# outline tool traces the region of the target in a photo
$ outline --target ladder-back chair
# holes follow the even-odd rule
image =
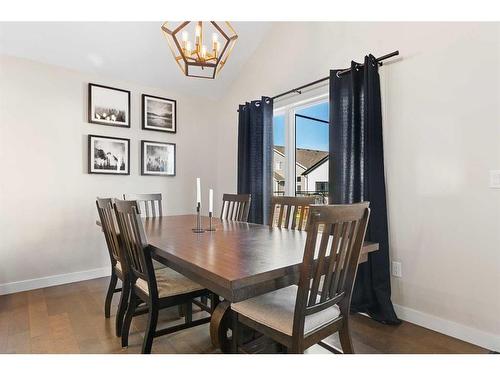
[[[239,348],[238,339],[238,326],[240,322],[280,343],[291,353],[301,353],[310,346],[318,344],[334,352],[341,351],[321,341],[338,331],[343,353],[354,353],[349,331],[349,310],[352,291],[370,212],[368,202],[350,205],[311,205],[307,230],[307,237],[298,286],[293,285],[231,305],[233,312],[232,322],[233,336],[232,345],[233,351],[245,351],[245,348]]]
[[[223,203],[220,216],[220,220],[227,220],[247,222],[248,220],[249,213],[251,201],[251,194],[223,194]]]
[[[127,305],[129,289],[127,272],[124,264],[122,251],[120,243],[120,238],[117,229],[115,215],[112,205],[114,200],[110,198],[96,198],[96,205],[100,221],[105,238],[111,262],[111,276],[105,300],[105,317],[110,318],[110,310],[113,294],[117,292],[121,292],[116,318],[115,327],[116,335],[120,336],[124,317]],[[116,288],[118,278],[122,283],[122,288]]]
[[[125,200],[133,200],[138,202],[139,208],[145,215],[147,217],[154,217],[163,216],[162,203],[162,193],[155,193],[153,194],[124,194],[123,196]]]
[[[126,258],[129,266],[130,282],[130,298],[122,329],[122,347],[128,346],[128,338],[131,321],[136,312],[137,307],[143,302],[147,305],[148,322],[141,353],[151,353],[153,338],[209,322],[210,318],[202,318],[195,321],[192,320],[192,299],[207,295],[208,291],[198,284],[173,270],[169,268],[155,270],[152,263],[151,250],[146,237],[137,202],[116,200],[114,203],[114,207]],[[158,330],[156,329],[159,309],[180,305],[185,305],[185,322],[174,326]]]
[[[273,196],[271,199],[271,206],[269,224],[272,227],[291,229],[301,230],[305,229],[305,224],[306,226],[309,210],[309,206],[315,203],[315,197],[310,196],[306,197],[282,196]]]

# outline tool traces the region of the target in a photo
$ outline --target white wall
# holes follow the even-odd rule
[[[164,209],[168,215],[191,212],[195,195],[195,177],[200,175],[207,196],[209,186],[216,186],[211,122],[213,103],[206,99],[201,100],[127,82],[108,80],[103,77],[79,73],[22,59],[2,56],[0,60],[0,158],[1,162],[0,185],[0,294],[50,284],[103,275],[109,271],[109,261],[103,236],[95,224],[96,216],[95,197],[119,197],[124,193],[160,192],[165,195]],[[131,90],[131,128],[126,129],[87,123],[87,85],[90,82]],[[92,134],[130,138],[131,157],[130,176],[95,175],[87,174],[87,134]],[[140,102],[142,93],[177,99],[178,133],[172,134],[141,130],[140,115],[141,109]],[[177,144],[177,177],[140,176],[140,140],[170,141]]]
[[[330,68],[349,67],[351,58],[360,61],[367,52],[379,56],[398,49],[402,56],[381,68],[384,102],[384,135],[391,250],[391,258],[402,262],[403,278],[392,279],[393,297],[401,317],[491,348],[500,349],[500,191],[488,189],[488,170],[500,168],[500,24],[403,23],[281,23],[275,26],[247,64],[227,95],[220,111],[219,142],[230,147],[218,148],[218,185],[220,190],[233,191],[236,185],[237,104],[266,95],[271,96],[308,82],[327,76]]]
[[[306,176],[307,180],[307,183],[306,190],[313,191],[317,190],[316,189],[316,182],[327,182],[329,178],[329,160],[327,160],[321,165],[312,171]]]

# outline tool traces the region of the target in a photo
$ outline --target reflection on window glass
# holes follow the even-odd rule
[[[283,114],[281,115],[275,115],[273,118],[273,135],[274,139],[273,160],[273,189],[274,195],[284,195],[285,189],[285,115]]]
[[[329,107],[328,102],[324,102],[296,111],[295,120],[296,154],[296,175],[297,179],[296,190],[296,196],[316,196],[318,203],[327,203],[328,189],[329,143],[329,130],[328,117]]]

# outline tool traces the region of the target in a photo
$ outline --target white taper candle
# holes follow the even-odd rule
[[[198,178],[196,179],[197,195],[197,204],[200,204],[201,207],[201,183],[200,178]]]
[[[209,213],[213,213],[213,189],[209,189]]]

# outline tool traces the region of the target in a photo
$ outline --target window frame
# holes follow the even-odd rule
[[[322,92],[304,99],[298,100],[295,98],[280,106],[276,106],[273,112],[273,117],[284,115],[285,143],[285,158],[284,162],[285,182],[285,195],[290,196],[296,196],[297,190],[296,183],[296,131],[295,114],[299,111],[307,108],[313,106],[328,102],[329,98],[328,87],[327,85],[325,89],[321,90]]]

